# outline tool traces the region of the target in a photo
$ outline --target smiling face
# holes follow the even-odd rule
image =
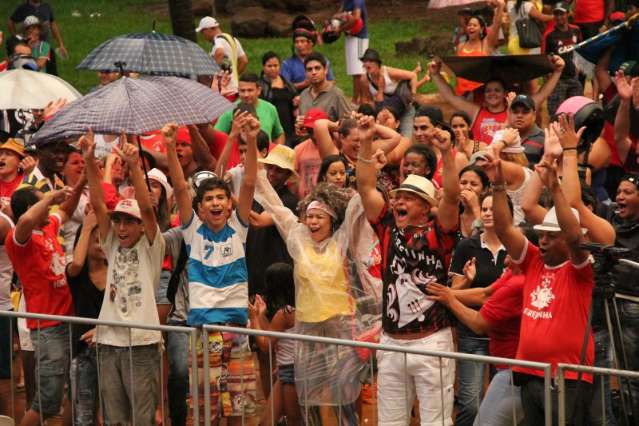
[[[419,116],[415,117],[413,127],[413,139],[414,143],[430,145],[433,135],[433,131],[435,128],[431,121],[429,117],[425,116]]]
[[[342,188],[345,187],[346,179],[346,167],[342,161],[336,161],[330,164],[326,172],[326,176],[325,178],[326,182],[330,183]]]
[[[313,241],[319,243],[330,237],[332,233],[332,221],[330,216],[325,212],[319,209],[311,209],[306,212],[304,219],[304,222],[310,232]]]
[[[85,166],[85,162],[83,157],[80,153],[76,152],[71,152],[68,156],[62,172],[66,184],[70,186],[74,186],[76,182],[80,179]]]
[[[482,27],[480,22],[477,17],[470,17],[466,25],[466,32],[468,36],[469,40],[474,41],[472,40],[477,40],[481,38]]]
[[[505,89],[502,83],[496,81],[492,81],[485,84],[484,97],[484,101],[486,105],[490,108],[497,109],[501,108],[502,109],[506,109],[506,97]]]
[[[352,160],[357,159],[360,147],[361,142],[360,133],[358,128],[352,128],[346,136],[342,136],[341,139],[342,153],[348,158]]]
[[[478,195],[480,195],[484,188],[480,177],[474,171],[468,170],[461,175],[459,181],[460,186],[460,190],[470,190],[474,192]]]
[[[225,190],[221,188],[215,188],[205,192],[201,200],[198,204],[198,214],[201,220],[211,229],[217,232],[221,230],[225,225],[232,209],[232,201]]]
[[[60,147],[55,143],[49,143],[40,148],[39,153],[39,164],[45,172],[45,174],[52,173],[60,174],[64,167],[66,161],[67,155],[66,149]]]
[[[639,192],[636,186],[628,180],[622,180],[618,187],[616,196],[617,210],[617,215],[624,220],[634,220],[639,218]]]
[[[16,176],[18,172],[18,168],[21,158],[17,153],[11,150],[5,149],[0,149],[0,179],[6,181],[13,180]]]
[[[129,215],[119,213],[121,214],[114,214],[111,219],[119,242],[121,247],[126,248],[131,248],[136,244],[144,232],[144,228],[142,222],[138,219]]]
[[[451,127],[455,135],[456,140],[461,140],[469,138],[470,127],[463,118],[459,116],[456,116],[451,119]]]
[[[426,223],[430,209],[430,204],[420,197],[411,192],[399,191],[395,197],[395,200],[393,206],[393,213],[397,227],[401,229],[411,225],[416,226],[420,226]]]

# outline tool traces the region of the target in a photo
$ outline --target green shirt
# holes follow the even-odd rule
[[[271,141],[275,139],[284,133],[283,129],[281,125],[277,111],[274,105],[265,100],[259,99],[256,108],[256,113],[260,123],[260,127],[269,137]],[[216,130],[229,134],[231,130],[233,114],[233,109],[231,109],[222,114],[219,118],[215,126]],[[237,101],[234,105],[235,106],[239,105],[239,101]]]

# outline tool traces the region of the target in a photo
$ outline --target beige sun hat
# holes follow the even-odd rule
[[[417,195],[426,201],[432,206],[436,206],[438,204],[436,200],[436,191],[435,187],[431,181],[425,177],[413,174],[409,174],[398,188],[390,192],[392,196],[399,192],[410,192]]]
[[[295,169],[295,151],[289,147],[282,145],[277,145],[270,151],[266,157],[262,159],[258,159],[259,162],[263,164],[267,164],[276,166],[280,168],[288,170],[292,172],[292,176],[296,177],[297,179],[298,175]]]

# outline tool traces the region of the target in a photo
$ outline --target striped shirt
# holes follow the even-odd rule
[[[249,225],[242,223],[235,210],[225,225],[218,233],[212,230],[193,212],[192,218],[188,224],[181,226],[189,258],[187,264],[190,307],[187,319],[188,324],[196,326],[206,324],[229,324],[246,325],[248,317],[248,296],[247,271],[245,257],[245,244]]]

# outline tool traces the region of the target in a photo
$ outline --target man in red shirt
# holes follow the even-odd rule
[[[529,242],[518,228],[512,225],[511,214],[507,204],[504,182],[500,161],[496,160],[485,168],[493,183],[493,213],[496,233],[515,263],[519,265],[525,277],[520,338],[516,359],[551,363],[554,369],[560,363],[593,365],[594,347],[591,334],[589,335],[584,360],[582,349],[594,283],[590,253],[579,248],[583,238],[578,212],[570,207],[562,191],[557,177],[556,164],[544,160],[534,168],[551,195],[555,206],[545,215],[543,223],[534,227],[539,236],[539,248]],[[544,391],[543,370],[515,367],[522,390],[522,398],[526,425],[544,424]],[[582,375],[583,382],[579,384],[577,373],[566,373],[566,403],[568,424],[581,425],[586,418],[592,397],[592,375]],[[557,416],[557,403],[553,402],[553,415]]]
[[[59,230],[75,210],[86,181],[81,179],[72,190],[68,188],[50,191],[43,195],[34,188],[26,188],[15,191],[11,199],[11,206],[17,226],[7,234],[5,241],[6,251],[23,288],[27,312],[54,315],[72,315],[73,311],[71,294],[66,280],[64,251],[57,238]],[[45,419],[59,413],[63,397],[69,359],[69,341],[68,326],[56,321],[27,319],[27,326],[30,330],[36,356],[36,390],[33,403],[22,419],[21,425],[39,425],[41,416]],[[62,203],[56,213],[49,215],[49,207]]]
[[[603,25],[606,17],[613,11],[615,4],[615,0],[574,0],[574,6],[573,21],[581,30],[584,39],[590,38],[598,34],[600,29]]]

